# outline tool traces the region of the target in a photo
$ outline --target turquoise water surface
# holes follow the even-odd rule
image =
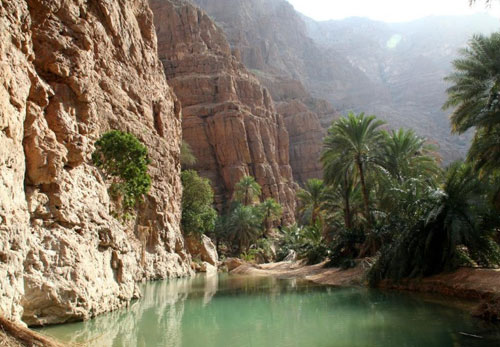
[[[416,346],[421,347],[500,346],[500,330],[498,326],[473,319],[465,312],[441,303],[430,302],[422,297],[395,292],[386,292],[361,288],[335,288],[292,280],[281,280],[265,277],[221,275],[210,277],[199,276],[189,279],[180,279],[147,284],[142,287],[143,298],[133,303],[129,308],[101,316],[91,321],[44,328],[42,332],[68,342],[87,342],[89,346],[137,347],[175,346],[200,347],[224,346],[255,347],[322,346],[327,347],[354,346],[365,347],[370,346],[393,347]],[[478,335],[472,337],[465,334]]]

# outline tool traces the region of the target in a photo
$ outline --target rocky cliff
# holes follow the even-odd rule
[[[180,106],[167,84],[157,54],[157,45],[152,13],[145,0],[88,1],[76,0],[1,0],[0,5],[0,177],[0,313],[14,319],[22,319],[30,325],[57,323],[88,318],[125,305],[138,294],[135,282],[190,274],[190,260],[185,251],[179,228],[181,187],[179,178]],[[124,226],[110,215],[111,204],[103,174],[90,164],[94,141],[109,128],[133,132],[148,148],[152,163],[149,170],[153,180],[152,189],[138,210],[138,217]]]
[[[300,184],[309,178],[321,177],[321,167],[319,160],[324,132],[321,128],[321,122],[327,127],[338,116],[333,107],[326,101],[313,98],[308,91],[309,72],[315,69],[323,69],[316,74],[325,80],[335,78],[331,68],[333,63],[323,58],[322,52],[308,36],[305,24],[289,3],[282,0],[192,0],[215,19],[224,31],[233,49],[240,55],[243,62],[270,92],[279,112],[283,114],[290,137],[290,161],[294,177]]]
[[[224,30],[232,46],[240,51],[244,62],[269,89],[274,99],[281,97],[283,89],[290,93],[290,81],[299,81],[314,98],[326,99],[342,114],[352,111],[374,114],[388,121],[394,127],[412,127],[420,134],[439,144],[444,161],[448,162],[464,155],[467,150],[470,136],[451,136],[447,114],[440,109],[446,99],[444,78],[451,70],[451,62],[457,55],[458,49],[464,46],[471,35],[478,32],[487,33],[498,29],[498,19],[484,15],[457,17],[431,17],[407,23],[381,23],[362,18],[350,18],[339,21],[317,22],[300,14],[285,0],[192,0],[208,12]],[[324,128],[339,115],[333,113],[317,115]],[[293,166],[294,158],[292,154],[290,159]]]
[[[289,164],[289,145],[288,134],[282,117],[276,112],[270,95],[232,52],[224,34],[204,12],[187,2],[178,0],[150,0],[157,32],[160,59],[163,63],[168,81],[174,90],[183,107],[183,137],[190,145],[198,161],[194,166],[200,173],[212,181],[216,195],[216,201],[220,207],[231,198],[235,184],[245,175],[253,175],[262,188],[264,198],[272,197],[284,206],[284,221],[289,222],[294,220],[295,194],[291,168]]]

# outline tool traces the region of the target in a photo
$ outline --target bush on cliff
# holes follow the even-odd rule
[[[148,165],[150,161],[148,157],[147,148],[132,134],[116,130],[112,130],[104,134],[95,144],[96,149],[92,155],[93,163],[105,173],[112,182],[109,191],[112,197],[120,201],[121,208],[126,212],[135,207],[138,202],[142,200],[144,194],[148,192],[151,186],[151,179],[148,173]]]

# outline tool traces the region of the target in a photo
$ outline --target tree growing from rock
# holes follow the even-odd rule
[[[93,162],[98,168],[102,169],[106,176],[112,181],[109,190],[111,196],[118,200],[121,207],[125,212],[129,211],[135,207],[137,203],[141,201],[143,197],[149,190],[151,186],[151,179],[148,173],[148,166],[150,162],[148,157],[147,148],[132,134],[117,130],[113,130],[104,134],[95,144],[96,149],[92,155]]]

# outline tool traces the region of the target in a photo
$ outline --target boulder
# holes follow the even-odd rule
[[[212,241],[208,236],[204,235],[190,235],[185,238],[186,248],[193,258],[197,258],[212,265],[216,267],[218,266],[218,255],[216,247]]]
[[[227,258],[223,263],[229,272],[237,268],[242,265],[246,264],[244,261],[238,258]]]
[[[199,271],[202,272],[206,273],[208,275],[216,274],[217,272],[217,267],[214,266],[207,262],[202,262],[202,263],[200,266],[200,267]]]

